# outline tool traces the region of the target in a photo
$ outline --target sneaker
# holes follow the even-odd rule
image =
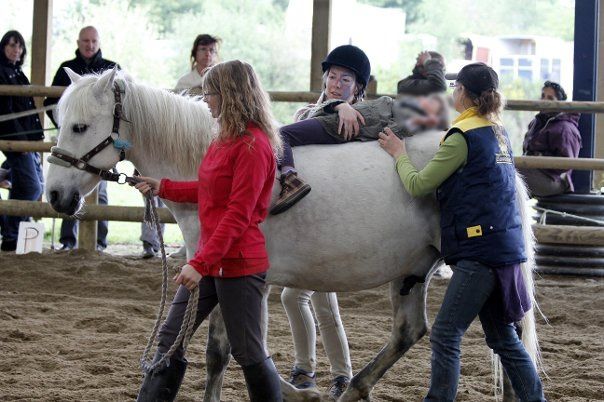
[[[302,369],[297,367],[293,367],[291,373],[289,383],[293,385],[299,389],[305,389],[309,388],[316,387],[315,373],[306,371]]]
[[[180,249],[175,252],[171,253],[169,256],[169,258],[182,259],[186,259],[187,255],[186,254],[186,248],[185,246],[181,246]]]
[[[350,382],[350,378],[346,376],[337,376],[332,382],[332,384],[329,390],[329,398],[333,400],[337,400],[344,392],[347,388]]]
[[[17,240],[4,239],[1,243],[0,248],[1,251],[6,251],[8,252],[15,251],[17,247]]]
[[[74,245],[70,244],[63,244],[61,248],[58,250],[63,251],[69,251],[74,249]]]
[[[279,180],[282,188],[278,199],[271,209],[270,212],[271,215],[276,215],[286,211],[308,194],[311,190],[310,186],[297,177],[297,172],[290,171],[285,174],[282,174]]]
[[[144,259],[149,259],[155,257],[157,252],[156,251],[152,246],[151,244],[147,242],[143,242],[143,250],[141,254],[141,258]]]

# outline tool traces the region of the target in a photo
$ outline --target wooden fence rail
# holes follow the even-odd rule
[[[537,240],[539,243],[558,244],[586,245],[597,246],[604,246],[604,227],[583,226],[549,225],[534,224],[533,231]]]
[[[82,211],[78,215],[79,220],[87,221],[108,220],[112,221],[143,222],[145,207],[120,206],[102,205],[85,205]],[[0,203],[0,215],[29,216],[36,218],[47,217],[69,219],[69,216],[56,212],[49,203],[45,202],[12,200],[2,200]],[[177,223],[168,208],[157,208],[160,219],[162,223]]]
[[[534,231],[538,241],[542,243],[595,245],[604,246],[604,228],[544,225],[533,225]],[[604,170],[604,159],[519,156],[515,158],[515,165],[520,168],[594,170]],[[604,113],[604,102],[563,102],[523,100],[509,100],[506,105],[506,110],[543,111],[576,111],[586,113]],[[88,204],[78,218],[85,221],[107,220],[139,222],[143,221],[144,207],[107,206]],[[48,203],[31,201],[1,200],[0,205],[0,215],[14,215],[42,217],[70,218],[65,215],[57,213]],[[50,87],[37,85],[23,86],[0,85],[0,96],[7,95],[11,96],[60,97],[66,87]],[[49,152],[54,143],[34,141],[12,141],[0,140],[0,151],[19,152]],[[268,93],[274,102],[315,102],[319,95],[319,92],[273,91]],[[158,208],[161,221],[167,223],[176,223],[168,208]],[[383,96],[396,96],[395,95],[368,95],[368,99]]]
[[[527,111],[573,111],[585,113],[604,113],[604,102],[586,102],[572,101],[568,102],[552,101],[530,100],[508,100],[506,106],[506,110]],[[0,96],[6,95],[13,96],[57,97],[60,97],[66,87],[33,85],[26,86],[6,85],[0,85]],[[299,91],[268,91],[272,101],[277,102],[304,102],[308,103],[315,102],[319,96],[319,92]],[[397,97],[393,94],[376,94],[367,96],[371,99],[382,96],[386,96]]]
[[[517,168],[542,169],[562,169],[585,170],[604,170],[604,159],[590,158],[575,158],[553,157],[529,156],[518,156],[514,158]],[[0,140],[0,151],[15,152],[50,152],[50,148],[56,144],[52,142],[30,141],[12,141]]]

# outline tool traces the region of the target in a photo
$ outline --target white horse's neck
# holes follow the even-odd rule
[[[204,102],[197,99],[178,95],[167,91],[133,83],[128,83],[123,101],[124,115],[132,124],[121,124],[133,147],[127,152],[127,156],[144,175],[165,176],[180,179],[196,177],[196,169],[212,140],[215,122]]]

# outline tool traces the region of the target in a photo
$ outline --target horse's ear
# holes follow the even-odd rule
[[[94,94],[100,97],[111,87],[114,81],[116,74],[118,70],[116,66],[113,69],[106,72],[100,77],[98,81],[94,84],[93,89]]]
[[[79,81],[81,77],[81,76],[68,67],[64,67],[64,71],[66,72],[72,83],[75,83]]]

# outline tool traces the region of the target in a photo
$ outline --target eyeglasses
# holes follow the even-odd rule
[[[203,99],[207,99],[208,96],[211,96],[218,95],[218,93],[203,92],[201,95],[201,96]]]

